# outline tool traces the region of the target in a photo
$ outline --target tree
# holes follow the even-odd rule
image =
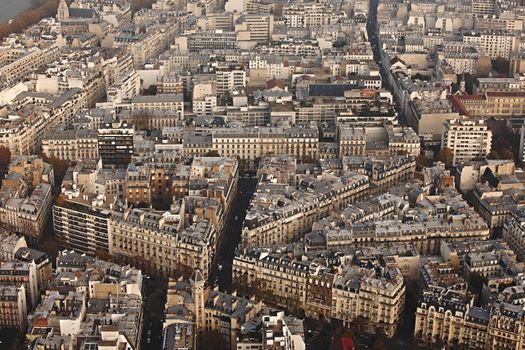
[[[219,332],[215,330],[205,331],[199,334],[198,349],[201,350],[228,350],[228,345],[222,336]]]
[[[485,157],[488,159],[501,159],[501,156],[498,151],[494,150],[491,150],[487,156]]]
[[[143,90],[143,95],[156,95],[157,93],[157,85],[150,85],[148,88]]]
[[[493,148],[499,152],[501,155],[501,153],[504,149],[508,149],[510,148],[510,144],[508,140],[509,135],[500,135],[496,137],[493,143],[494,147]]]
[[[216,150],[212,150],[208,151],[205,155],[207,157],[219,157],[220,155],[218,151]]]
[[[144,131],[149,130],[149,122],[151,118],[151,116],[149,112],[145,111],[139,111],[134,117],[132,122],[135,128],[135,130],[140,131]]]
[[[47,237],[44,241],[39,242],[38,249],[45,252],[49,257],[55,258],[62,249],[63,248],[63,244],[62,243],[57,236]]]
[[[451,149],[446,147],[440,151],[438,155],[437,160],[445,164],[446,168],[450,168],[452,166],[453,160],[453,153]]]
[[[65,196],[62,194],[58,195],[55,199],[55,205],[60,206],[62,206],[62,208],[65,204]]]
[[[425,155],[421,154],[416,157],[416,165],[420,167],[429,167],[430,165],[430,161]]]
[[[514,159],[514,155],[512,151],[508,148],[504,149],[503,149],[500,154],[501,154],[501,159],[508,159],[512,160]]]
[[[488,282],[487,278],[477,273],[474,272],[470,274],[468,281],[469,289],[478,295],[481,295],[482,290],[484,285]]]
[[[372,349],[377,350],[385,350],[387,349],[386,342],[386,338],[382,330],[378,330],[377,334],[376,334],[374,342],[372,346]]]
[[[8,167],[11,161],[11,153],[9,149],[3,146],[0,146],[0,166],[3,167]]]
[[[55,16],[57,9],[59,0],[42,0],[40,6],[35,7],[33,6],[29,9],[21,13],[11,20],[0,25],[0,38],[4,38],[12,33],[19,33],[23,31],[30,26],[37,23],[42,19],[48,17]],[[35,0],[32,5],[37,5]]]
[[[474,78],[471,74],[467,73],[463,74],[463,76],[465,83],[465,89],[468,94],[473,94],[474,87],[474,83],[475,79]]]
[[[48,157],[44,154],[42,154],[42,159],[53,167],[55,179],[55,185],[59,187],[60,186],[69,166],[69,162],[64,160],[62,160],[54,156]]]
[[[503,76],[507,76],[509,72],[510,68],[510,66],[509,61],[502,57],[497,57],[493,62],[493,69],[499,74]]]
[[[132,0],[131,3],[132,8],[133,12],[135,12],[143,8],[150,8],[153,3],[157,1],[155,0]]]
[[[97,249],[95,252],[95,256],[99,259],[106,261],[112,261],[112,257],[107,250]]]

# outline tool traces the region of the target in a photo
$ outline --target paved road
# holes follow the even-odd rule
[[[253,173],[244,173],[240,175],[237,190],[237,196],[233,202],[233,206],[228,218],[225,231],[221,240],[218,245],[216,260],[210,275],[210,283],[217,283],[221,291],[231,291],[232,279],[232,271],[231,269],[236,247],[237,247],[241,239],[241,233],[243,221],[252,196],[255,190],[257,182]]]
[[[0,329],[0,349],[4,350],[8,350],[12,349],[20,350],[24,349],[24,343],[22,340],[22,336],[14,329]]]
[[[144,286],[144,317],[141,349],[146,350],[161,349],[162,339],[162,324],[165,317],[164,310],[166,299],[166,281],[159,279],[145,279]]]
[[[388,76],[381,63],[381,55],[379,43],[377,23],[377,9],[379,0],[371,0],[370,5],[369,14],[367,22],[367,31],[369,42],[371,43],[374,59],[374,60],[379,66],[383,84],[383,88],[387,89],[391,91],[389,84]],[[394,103],[395,109],[398,113],[398,120],[400,124],[405,125],[406,123],[404,116],[399,113],[400,109],[399,103],[395,99]]]

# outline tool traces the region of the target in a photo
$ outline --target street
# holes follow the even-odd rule
[[[246,173],[242,173],[239,177],[237,195],[233,202],[222,238],[218,243],[217,253],[215,263],[211,272],[209,282],[213,284],[217,283],[221,291],[231,291],[232,279],[232,264],[236,249],[241,239],[241,232],[244,219],[257,183],[257,181],[253,172]]]
[[[144,310],[141,348],[142,350],[161,349],[162,341],[162,325],[165,316],[164,311],[166,300],[166,281],[162,279],[152,278],[145,278],[143,290],[144,294]]]

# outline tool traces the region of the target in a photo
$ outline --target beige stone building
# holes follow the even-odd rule
[[[42,141],[42,152],[49,157],[54,157],[68,161],[76,161],[90,159],[96,160],[99,158],[98,151],[98,142],[97,131],[93,129],[76,128],[72,129],[54,130],[46,135]]]
[[[469,95],[451,96],[451,102],[459,113],[466,116],[470,117],[491,118],[489,117],[502,118],[508,118],[525,114],[525,92],[505,91],[501,92],[486,92],[485,94],[477,95]]]
[[[366,324],[360,325],[365,331],[374,333],[381,332],[388,337],[393,337],[403,314],[405,299],[405,286],[401,272],[397,267],[386,265],[379,274],[375,268],[367,269],[351,266],[347,267],[335,277],[332,292],[331,318],[343,321],[344,325],[348,326],[359,323],[358,319],[364,319]]]
[[[294,167],[295,159],[284,156],[280,157],[267,158],[262,161],[258,172],[259,176],[259,183],[246,216],[242,233],[242,244],[247,247],[265,245],[288,243],[293,241],[310,230],[314,222],[330,214],[331,210],[341,208],[347,204],[358,200],[368,193],[369,181],[366,176],[350,171],[344,172],[340,177],[330,173],[323,173],[316,177],[305,174],[297,174],[297,180],[294,180],[296,174],[291,173],[292,178],[284,179],[281,183],[273,175],[283,168],[290,166]],[[292,195],[287,194],[288,189],[292,191]]]
[[[171,276],[178,272],[188,272],[197,266],[202,272],[206,279],[210,272],[212,260],[217,242],[216,229],[209,223],[203,220],[184,226],[184,205],[178,213],[138,209],[128,210],[123,213],[114,213],[109,223],[109,251],[111,255],[136,263],[148,271],[152,271],[167,276]]]
[[[525,337],[524,317],[522,307],[511,303],[504,302],[499,300],[485,308],[473,306],[473,297],[451,290],[434,286],[424,292],[416,312],[416,320],[414,332],[415,337],[421,342],[432,346],[449,344],[470,349],[518,349],[522,347]]]
[[[86,97],[84,91],[77,88],[73,88],[68,90],[59,96],[47,95],[42,98],[30,93],[23,93],[16,97],[20,106],[17,110],[8,112],[7,118],[0,123],[0,145],[10,149],[12,155],[26,155],[38,153],[41,146],[41,141],[44,137],[46,133],[57,128],[59,124],[69,124],[75,115],[79,114],[82,109],[86,108]]]
[[[13,83],[27,76],[40,67],[51,62],[60,57],[60,50],[57,45],[53,44],[46,47],[16,48],[0,48],[0,78],[6,82]]]
[[[232,157],[238,156],[241,160],[253,160],[266,156],[277,156],[287,154],[301,160],[306,159],[314,160],[318,159],[319,149],[319,137],[317,128],[309,127],[305,128],[295,127],[290,128],[268,127],[262,127],[258,128],[220,128],[213,131],[212,138],[213,149],[217,151],[221,156]]]
[[[315,254],[301,253],[300,245],[288,245],[284,246],[262,247],[239,250],[235,255],[232,267],[234,286],[241,291],[253,293],[269,305],[286,307],[293,312],[303,310],[310,317],[340,320],[346,326],[354,326],[368,332],[382,332],[390,338],[394,335],[401,317],[405,301],[405,287],[402,273],[398,267],[390,263],[385,267],[380,267],[377,261],[368,260],[374,267],[365,268],[345,263],[340,266],[325,266],[328,260],[316,259]],[[323,251],[325,257],[330,256],[337,261],[333,251]],[[344,260],[346,256],[342,253],[337,256]]]

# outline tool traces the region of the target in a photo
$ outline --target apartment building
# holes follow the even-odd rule
[[[193,99],[192,104],[192,109],[194,114],[199,117],[206,116],[212,116],[214,110],[217,106],[217,97],[214,95],[209,95],[203,97],[199,99]]]
[[[0,233],[0,261],[10,261],[15,259],[15,255],[19,249],[27,247],[27,243],[24,236],[19,236],[12,233],[8,231]]]
[[[145,33],[143,33],[136,35],[122,35],[115,38],[116,46],[125,47],[132,56],[133,58],[133,67],[137,69],[141,68],[148,60],[156,58],[172,44],[175,40],[175,36],[178,30],[176,24],[171,26],[164,26],[161,28],[153,28]]]
[[[271,14],[245,13],[238,18],[235,26],[235,30],[237,34],[237,39],[241,46],[243,41],[248,41],[260,44],[268,43],[271,39],[274,31],[274,16]]]
[[[56,234],[63,242],[65,246],[79,252],[94,255],[104,252],[109,252],[109,246],[108,231],[109,221],[113,207],[110,199],[106,198],[102,195],[97,195],[81,193],[79,189],[73,190],[65,190],[53,207],[53,226]]]
[[[523,343],[525,329],[524,328],[524,316],[521,306],[509,303],[497,302],[492,305],[489,322],[487,336],[487,347],[490,349],[508,349],[519,348]]]
[[[19,188],[16,183],[16,180],[22,179],[30,188],[35,188],[41,183],[52,185],[54,185],[54,171],[51,165],[47,163],[41,158],[35,155],[30,156],[19,156],[13,157],[9,165],[8,173],[2,181],[2,188]]]
[[[410,128],[404,127],[396,127],[392,125],[386,124],[379,126],[373,125],[357,126],[347,123],[342,123],[338,125],[339,156],[341,159],[346,156],[376,156],[382,158],[402,154],[417,157],[420,152],[420,140],[416,133]]]
[[[512,211],[521,206],[521,194],[524,188],[517,178],[513,176],[498,177],[499,183],[497,187],[493,187],[489,184],[476,184],[473,191],[474,197],[474,206],[478,212],[484,219],[491,228],[501,228],[508,219],[510,219]]]
[[[152,202],[152,188],[150,182],[150,168],[146,166],[136,166],[133,164],[129,164],[127,170],[125,179],[124,196],[127,204],[134,206],[143,205],[149,206]]]
[[[213,31],[198,31],[187,35],[187,48],[189,52],[199,52],[205,50],[220,50],[237,49],[237,35],[235,31],[217,30]]]
[[[274,174],[278,173],[280,168],[295,168],[296,160],[290,157],[283,156],[263,159],[260,163],[258,174],[259,182],[245,219],[242,234],[242,244],[246,247],[275,244],[279,244],[291,242],[310,230],[314,222],[329,214],[331,210],[343,207],[347,204],[358,200],[368,193],[369,181],[366,176],[350,171],[345,172],[339,176],[327,173],[323,173],[316,177],[297,174],[297,180],[283,179],[277,179]],[[285,194],[290,186],[296,186],[292,196]]]
[[[411,101],[407,101],[406,112],[407,119],[410,125],[422,140],[423,141],[429,143],[439,143],[441,139],[443,122],[450,119],[458,118],[460,114],[454,110],[453,106],[449,100],[437,100],[426,96],[422,96],[421,99],[415,99]]]
[[[51,185],[45,183],[41,183],[32,190],[31,194],[26,196],[24,192],[18,192],[14,193],[9,189],[0,191],[0,221],[6,226],[16,232],[22,233],[32,239],[37,240],[41,235],[44,229],[51,208],[52,194],[52,189]]]
[[[184,83],[180,75],[176,74],[166,74],[161,78],[157,80],[157,94],[184,94]]]
[[[198,334],[210,332],[218,332],[228,348],[237,349],[237,343],[244,327],[249,322],[256,322],[263,311],[263,303],[241,297],[234,294],[224,293],[210,287],[201,271],[196,269],[189,280],[181,278],[177,280],[170,280],[168,286],[168,299],[166,305],[166,317],[165,328],[175,325],[184,326],[194,325],[194,334],[187,333],[186,337],[189,342],[196,342]],[[165,338],[165,342],[174,342],[172,340]]]
[[[358,249],[355,254],[315,248],[309,253],[301,247],[301,243],[280,246],[262,246],[251,248],[243,248],[236,251],[232,267],[234,284],[239,288],[248,288],[261,296],[265,302],[271,305],[285,306],[294,310],[304,310],[313,318],[323,317],[340,321],[345,325],[357,325],[363,331],[374,333],[381,332],[389,337],[394,335],[403,312],[405,299],[405,287],[401,270],[396,266],[387,263],[386,267],[381,267],[378,259],[363,260],[359,262]],[[354,261],[358,261],[355,265],[349,263],[350,255]],[[327,259],[319,259],[322,253]]]
[[[503,238],[504,240],[516,254],[520,260],[525,260],[525,212],[521,208],[516,208],[510,211],[511,215],[509,219],[505,221],[503,228]]]
[[[420,273],[426,289],[427,289],[433,286],[441,287],[459,292],[466,295],[468,289],[466,280],[456,272],[455,266],[454,266],[449,262],[430,261],[422,266],[421,265]]]
[[[477,78],[474,86],[475,94],[483,94],[487,92],[494,92],[515,91],[513,92],[525,91],[525,76],[517,74],[514,78],[501,78],[495,77],[485,78],[479,77]]]
[[[147,111],[139,110],[121,110],[118,114],[118,118],[124,123],[134,126],[135,130],[160,130],[165,127],[176,127],[182,125],[183,121],[180,119],[180,111],[168,109],[161,109],[157,110],[151,110]]]
[[[80,113],[82,109],[86,108],[86,96],[83,90],[76,88],[72,88],[58,96],[49,95],[42,99],[34,100],[35,96],[30,93],[23,93],[18,95],[21,106],[17,111],[8,112],[11,116],[7,118],[0,123],[0,144],[9,149],[12,155],[28,155],[37,153],[41,146],[41,141],[48,132],[57,128],[59,124],[70,124],[74,116]]]
[[[316,231],[321,231],[327,248],[343,249],[353,245],[368,246],[389,243],[411,242],[421,254],[434,254],[438,252],[442,242],[446,240],[465,241],[479,239],[485,239],[489,237],[489,228],[483,220],[454,190],[449,189],[442,194],[435,196],[424,196],[417,201],[413,211],[404,215],[403,218],[378,220],[373,222],[353,223],[347,222],[345,218],[328,217],[327,219],[318,221],[315,226]],[[341,222],[341,228],[334,228],[332,221]],[[458,211],[452,210],[453,205]]]
[[[497,14],[498,6],[496,2],[497,1],[489,0],[473,0],[471,6],[471,10],[473,14],[480,17],[487,16],[493,16]]]
[[[473,75],[477,73],[478,67],[478,62],[483,60],[484,56],[483,54],[479,53],[473,48],[469,51],[465,50],[461,52],[447,52],[443,58],[447,65],[451,67],[455,74],[463,74],[468,73]]]
[[[98,143],[98,153],[103,165],[106,167],[114,166],[122,168],[123,167],[127,167],[130,162],[134,147],[134,127],[125,123],[119,122],[114,122],[112,123],[106,123],[100,126],[97,131]]]
[[[520,306],[503,300],[508,296],[517,297],[521,291],[519,287],[506,288],[503,292],[503,297],[490,304],[485,308],[474,306],[472,296],[443,288],[437,287],[432,287],[425,290],[417,308],[414,334],[417,339],[428,345],[435,345],[444,342],[450,344],[454,343],[472,349],[513,349],[521,346],[523,339],[523,313]]]
[[[349,326],[359,318],[365,318],[364,331],[373,333],[380,332],[390,338],[395,334],[404,310],[405,296],[405,287],[401,271],[396,266],[388,266],[365,269],[352,266],[347,267],[335,277],[332,290],[331,318],[343,321],[343,325]]]
[[[309,263],[289,259],[288,257],[271,250],[262,250],[260,251],[256,248],[244,248],[237,251],[233,263],[232,270],[234,283],[244,286],[251,286],[262,293],[267,303],[271,301],[273,304],[286,307],[292,305],[299,307],[305,304],[306,300],[306,286],[309,274]],[[274,271],[279,271],[278,275]]]
[[[246,86],[246,71],[240,67],[232,67],[228,68],[224,67],[220,67],[215,71],[216,77],[216,88],[218,94],[227,94],[233,95],[235,90],[243,90]]]
[[[74,344],[81,348],[104,347],[113,350],[127,348],[140,348],[142,336],[143,314],[142,293],[142,272],[129,266],[123,266],[97,259],[72,251],[62,251],[57,258],[57,268],[47,291],[43,294],[42,301],[28,317],[29,328],[28,335],[37,348],[57,348],[72,349]]]
[[[304,338],[304,334],[303,321],[294,317],[288,316],[287,317],[283,311],[271,310],[256,319],[261,322],[257,322],[257,326],[251,329],[242,329],[237,344],[237,350],[247,350],[254,349],[269,350],[276,345],[284,349],[306,349],[306,344]]]
[[[461,114],[469,117],[488,118],[492,117],[499,118],[508,118],[520,116],[525,113],[525,92],[487,92],[482,95],[474,95],[452,96],[451,101],[457,111]]]
[[[342,164],[343,170],[355,172],[367,176],[369,183],[369,193],[374,194],[380,191],[385,190],[399,183],[403,183],[409,179],[413,178],[416,166],[415,159],[413,156],[393,156],[387,159],[377,159],[373,157],[347,156],[342,159]]]
[[[230,157],[238,156],[241,160],[254,160],[261,157],[275,155],[275,156],[287,154],[301,160],[306,159],[317,160],[319,153],[319,133],[316,127],[291,127],[287,128],[273,127],[259,127],[257,128],[220,128],[212,130],[212,148],[218,152],[221,156]]]
[[[107,102],[110,104],[115,105],[131,100],[132,97],[140,94],[140,89],[141,85],[140,78],[138,74],[135,70],[131,70],[122,75],[123,76],[118,76],[116,81],[112,85],[108,86],[107,91]]]
[[[289,39],[287,40],[283,40],[277,43],[271,43],[267,45],[261,47],[261,53],[266,55],[285,56],[296,56],[313,57],[317,57],[321,54],[321,50],[318,43],[312,40],[293,40]]]
[[[305,27],[329,25],[334,18],[332,8],[329,4],[323,3],[304,4],[298,3],[300,4],[288,4],[283,7],[283,15],[285,19],[285,22],[288,27]]]
[[[234,106],[227,106],[226,109],[220,109],[214,114],[216,115],[219,113],[225,113],[225,121],[230,122],[239,122],[247,128],[249,128],[257,126],[262,127],[271,124],[270,119],[270,114],[275,112],[277,108],[272,107],[270,112],[270,107],[263,105],[257,105],[253,106],[247,105],[249,106],[242,106],[238,107]]]
[[[147,115],[150,112],[162,110],[167,110],[176,111],[177,119],[182,120],[184,116],[184,106],[183,95],[179,94],[158,94],[160,95],[144,96],[133,96],[131,100],[131,107],[132,111],[141,111]]]
[[[40,67],[54,61],[60,57],[60,50],[56,44],[52,44],[50,45],[41,47],[21,48],[1,48],[0,51],[0,79],[7,83],[12,84],[22,79],[35,71]]]
[[[455,290],[447,289],[443,287],[433,286],[425,290],[418,304],[414,332],[416,339],[428,344],[435,344],[441,340],[447,343],[457,342],[459,344],[468,344],[469,348],[476,349],[484,348],[486,341],[489,317],[488,311],[473,305],[473,297]]]
[[[215,228],[209,223],[202,220],[183,226],[184,220],[184,206],[179,213],[174,213],[141,209],[129,209],[123,213],[115,212],[109,223],[109,250],[110,254],[134,263],[149,271],[166,276],[188,271],[195,267],[200,268],[206,279],[209,274],[217,240]]]
[[[98,148],[98,142],[97,131],[94,129],[79,127],[70,128],[64,128],[47,133],[42,140],[42,152],[49,157],[55,157],[59,159],[74,162],[89,159],[99,159]]]
[[[495,59],[499,57],[506,59],[510,59],[512,53],[515,53],[519,47],[519,39],[514,34],[506,32],[500,32],[500,33],[489,31],[491,32],[481,32],[463,33],[463,43],[468,44],[475,44],[492,59]]]
[[[25,300],[27,303],[27,310],[34,308],[36,306],[39,299],[38,280],[36,265],[32,262],[21,262],[14,260],[15,261],[4,262],[0,264],[0,287],[22,287],[25,292]]]
[[[441,149],[446,148],[452,150],[452,163],[455,165],[477,159],[482,159],[490,152],[492,145],[492,132],[482,119],[468,119],[464,117],[463,118],[453,119],[444,122],[441,143]]]
[[[48,288],[50,280],[52,276],[52,263],[50,257],[45,253],[41,251],[34,249],[26,247],[21,247],[16,251],[14,259],[12,261],[16,260],[16,261],[32,263],[36,266],[37,278],[37,286],[39,293],[43,292]]]
[[[12,286],[0,286],[0,327],[7,329],[15,329],[22,333],[26,329],[27,323],[27,316],[28,308],[26,300],[26,294],[24,284],[18,287]]]

